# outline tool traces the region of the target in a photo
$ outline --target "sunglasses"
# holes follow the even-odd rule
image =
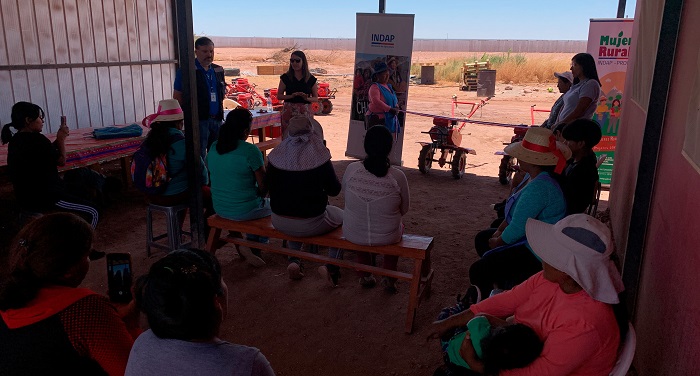
[[[294,63],[298,63],[302,61],[301,59],[290,59],[290,62]]]

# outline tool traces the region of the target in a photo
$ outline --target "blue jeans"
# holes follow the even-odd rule
[[[200,151],[203,160],[205,158],[209,147],[212,143],[218,139],[219,131],[222,121],[215,119],[211,118],[206,120],[199,120],[200,140]]]

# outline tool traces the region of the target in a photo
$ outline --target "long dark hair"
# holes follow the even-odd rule
[[[21,101],[14,104],[11,111],[11,123],[6,124],[2,129],[0,137],[3,144],[7,144],[13,136],[10,127],[12,127],[19,131],[25,127],[27,118],[33,121],[40,117],[43,119],[44,115],[43,109],[38,105],[28,102]]]
[[[65,274],[82,261],[87,258],[91,248],[93,237],[93,231],[90,225],[78,216],[68,213],[55,213],[42,216],[26,225],[18,234],[9,248],[9,252],[4,252],[0,258],[0,310],[4,310],[23,307],[34,298],[42,287],[49,285],[62,285]]]
[[[571,59],[574,61],[582,68],[582,72],[585,77],[597,81],[599,85],[602,85],[599,79],[596,66],[595,60],[591,54],[587,53],[578,53]],[[580,80],[575,76],[573,84],[577,84]]]
[[[151,153],[150,157],[155,158],[161,155],[166,154],[171,150],[171,139],[169,131],[170,128],[177,128],[181,122],[181,120],[175,120],[173,121],[159,121],[150,124],[150,129],[144,143],[149,149]]]
[[[378,177],[385,177],[390,167],[390,161],[388,157],[392,149],[393,143],[393,137],[390,131],[384,125],[377,125],[370,128],[366,133],[364,143],[364,148],[367,155],[363,162],[364,167],[371,173]]]
[[[308,65],[308,61],[305,55],[302,51],[295,51],[291,53],[291,56],[295,56],[299,57],[302,61],[302,72],[303,76],[302,78],[304,82],[308,82],[311,76],[310,71]],[[286,73],[290,79],[294,79],[294,71],[290,62],[289,68]]]
[[[222,319],[217,312],[214,299],[225,294],[221,282],[221,268],[216,258],[207,252],[194,249],[174,251],[152,265],[147,276],[139,282],[137,286],[142,286],[142,291],[135,291],[152,330],[158,337],[185,340],[211,339],[217,335]]]
[[[250,129],[252,121],[252,115],[249,110],[241,107],[238,107],[229,112],[224,123],[220,128],[216,150],[221,155],[236,150],[240,140],[244,140],[245,135]]]

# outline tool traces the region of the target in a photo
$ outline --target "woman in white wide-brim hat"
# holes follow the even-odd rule
[[[470,280],[472,285],[476,285],[484,294],[492,290],[495,284],[502,288],[519,283],[542,269],[539,261],[531,252],[525,238],[525,223],[530,217],[549,223],[554,223],[566,215],[566,202],[558,181],[559,177],[571,155],[569,148],[565,145],[556,141],[551,131],[545,128],[533,127],[527,131],[523,141],[508,145],[505,149],[506,153],[518,159],[520,169],[529,174],[530,178],[526,186],[518,192],[518,196],[508,202],[505,219],[497,229],[491,229],[490,237],[481,235],[480,239],[487,239],[474,246],[482,258],[470,266]]]
[[[343,210],[328,204],[328,196],[338,196],[342,187],[336,175],[331,159],[330,151],[324,146],[322,130],[319,123],[305,116],[298,116],[290,119],[287,131],[288,136],[269,153],[266,179],[269,190],[270,204],[272,210],[271,221],[276,229],[286,234],[297,237],[307,237],[326,233],[340,226],[343,220]],[[290,258],[288,268],[289,278],[297,280],[304,276],[301,260],[297,258]],[[289,248],[297,250],[301,249],[302,243],[289,241]]]
[[[501,318],[514,317],[514,321],[531,327],[544,341],[543,351],[535,361],[525,368],[510,370],[507,375],[608,375],[615,364],[621,336],[628,325],[622,317],[618,320],[614,311],[622,309],[618,295],[624,288],[620,275],[610,257],[613,251],[610,231],[605,224],[586,214],[573,214],[553,224],[532,219],[528,220],[526,226],[527,238],[534,252],[541,260],[543,270],[512,289],[472,305],[462,312],[440,321],[435,322],[430,336],[436,338],[452,328],[463,326],[477,314],[486,314]],[[473,355],[474,351],[470,341],[465,341],[461,348],[470,367],[478,371],[484,367]]]

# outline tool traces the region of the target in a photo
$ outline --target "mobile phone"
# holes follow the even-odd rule
[[[106,255],[108,278],[108,294],[111,301],[122,303],[129,303],[132,299],[131,289],[132,283],[132,268],[131,257],[129,253],[110,253]]]
[[[67,125],[67,121],[66,116],[61,116],[60,119],[60,126],[62,127],[66,127]]]

